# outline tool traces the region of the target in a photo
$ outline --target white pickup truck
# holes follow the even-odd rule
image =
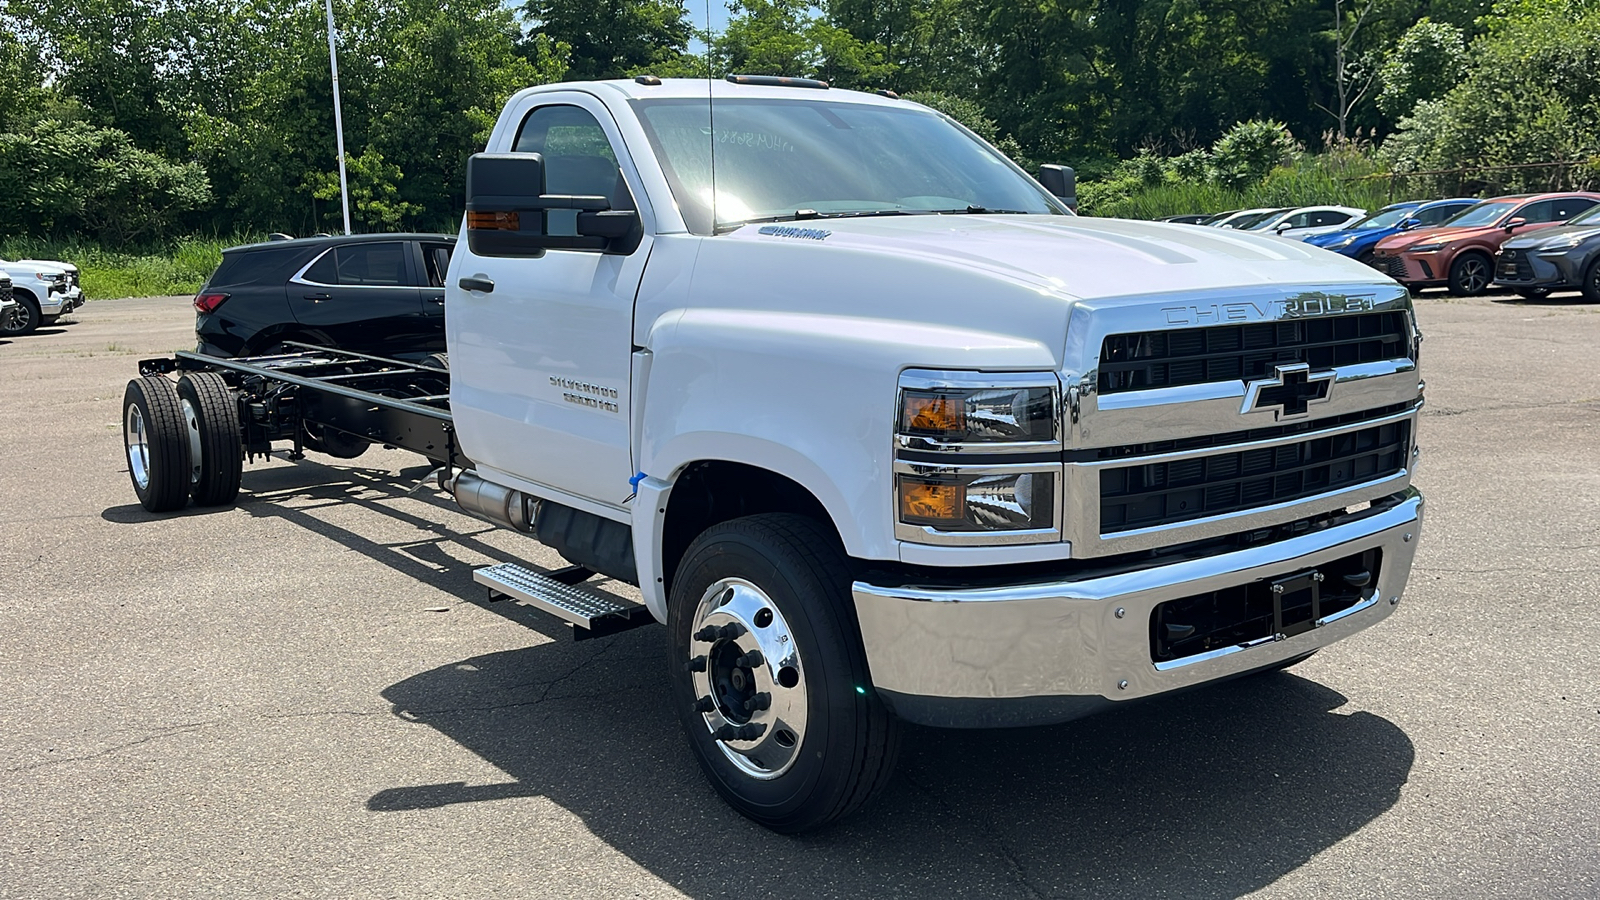
[[[896,754],[898,720],[959,728],[1052,723],[1193,685],[1289,665],[1390,615],[1408,578],[1423,510],[1415,488],[1419,336],[1406,290],[1361,264],[1314,248],[1226,231],[1075,217],[1056,196],[952,120],[914,103],[797,80],[731,76],[728,82],[639,80],[549,85],[516,94],[468,171],[466,223],[447,277],[448,371],[311,347],[271,358],[146,360],[128,392],[125,427],[133,486],[150,509],[230,502],[239,487],[239,458],[313,429],[417,449],[440,462],[439,484],[471,512],[537,537],[574,564],[551,573],[503,564],[477,573],[492,590],[567,618],[581,637],[663,622],[675,711],[709,780],[738,811],[780,832],[813,828],[853,811],[886,783]],[[644,606],[619,601],[583,583],[596,573],[638,586]]]

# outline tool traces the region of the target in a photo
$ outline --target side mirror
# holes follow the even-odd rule
[[[1278,224],[1274,229],[1275,232],[1281,235],[1282,233],[1290,228],[1290,223],[1286,221]]]
[[[627,253],[637,246],[642,221],[635,210],[611,210],[609,198],[596,195],[546,195],[543,155],[532,153],[479,153],[468,158],[466,186],[467,234],[469,247],[475,255],[506,257],[539,257],[548,249],[569,249]],[[559,218],[564,212],[574,223],[571,234],[549,234],[553,210]]]
[[[1039,181],[1051,194],[1059,199],[1075,213],[1079,209],[1076,195],[1075,172],[1072,167],[1054,164],[1045,164],[1040,167]]]
[[[1527,224],[1527,220],[1523,217],[1512,217],[1504,227],[1505,231],[1510,232],[1519,227]]]
[[[1411,230],[1422,225],[1422,219],[1413,217],[1403,220],[1399,225],[1399,229],[1403,231]]]

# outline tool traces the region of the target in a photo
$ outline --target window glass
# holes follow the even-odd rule
[[[546,193],[607,197],[613,209],[635,209],[631,196],[621,177],[615,154],[600,124],[588,111],[576,106],[555,105],[536,108],[525,119],[513,149],[517,152],[539,153],[543,155]],[[575,236],[578,210],[546,210],[546,233],[555,236]]]
[[[1401,208],[1382,210],[1347,227],[1349,228],[1363,230],[1391,227],[1397,225],[1406,218],[1411,217],[1415,214],[1415,207],[1401,207]]]
[[[1595,205],[1595,201],[1585,198],[1575,197],[1571,198],[1562,198],[1552,201],[1553,215],[1550,221],[1559,222],[1565,222],[1574,216],[1591,208]]]
[[[1445,223],[1452,227],[1478,227],[1492,225],[1516,206],[1516,201],[1485,201],[1468,208]]]
[[[285,251],[259,250],[225,254],[220,266],[213,274],[208,284],[213,287],[227,285],[244,285],[268,279],[289,260]]]
[[[1325,211],[1314,214],[1312,224],[1317,227],[1336,226],[1349,221],[1353,218],[1350,214],[1336,211]]]
[[[329,285],[338,283],[338,277],[334,252],[330,251],[323,254],[302,276],[304,280],[315,283]]]
[[[1547,223],[1553,221],[1554,205],[1552,201],[1542,201],[1528,204],[1513,213],[1513,218],[1520,217],[1530,224],[1539,223]]]
[[[1313,213],[1304,212],[1290,216],[1287,220],[1288,228],[1301,228],[1311,226]]]
[[[716,101],[713,123],[705,100],[633,100],[691,231],[710,234],[713,198],[717,230],[728,230],[747,222],[793,219],[800,209],[828,215],[965,213],[970,207],[1037,214],[1064,214],[1057,202],[1006,159],[937,114],[909,106],[839,103],[811,96],[804,99],[729,98]],[[715,177],[711,165],[714,145]]]
[[[407,284],[405,261],[406,244],[399,242],[383,242],[336,247],[334,254],[338,274],[338,285],[402,286]]]
[[[446,273],[451,256],[452,246],[447,244],[423,243],[422,248],[429,285],[435,287],[444,287]]]
[[[1418,212],[1415,216],[1425,225],[1434,225],[1456,215],[1468,207],[1461,205],[1449,205],[1436,207]]]

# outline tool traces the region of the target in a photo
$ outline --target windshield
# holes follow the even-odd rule
[[[1445,221],[1440,227],[1471,227],[1489,225],[1499,220],[1504,214],[1517,206],[1520,201],[1486,201],[1470,207],[1454,217]]]
[[[1284,218],[1284,214],[1291,211],[1288,209],[1280,209],[1270,213],[1260,220],[1248,225],[1242,227],[1246,230],[1265,230],[1274,225],[1281,219]]]
[[[1281,214],[1284,210],[1278,209],[1240,216],[1227,225],[1236,230],[1247,230]]]
[[[1011,212],[1066,215],[1065,210],[1016,166],[940,116],[921,109],[811,100],[717,99],[714,111],[716,148],[715,189],[716,230],[727,230],[746,222],[868,215],[886,215],[940,212]],[[649,139],[692,232],[711,234],[712,171],[709,164],[712,129],[706,101],[701,99],[634,100]]]
[[[1413,206],[1408,206],[1394,209],[1382,210],[1346,227],[1346,230],[1364,230],[1393,227],[1412,215],[1418,208]]]

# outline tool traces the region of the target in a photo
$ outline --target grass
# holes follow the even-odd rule
[[[220,263],[222,249],[260,238],[188,237],[166,245],[130,250],[112,250],[82,239],[50,240],[15,238],[0,241],[0,257],[8,260],[23,259],[61,260],[77,265],[81,271],[83,290],[92,299],[193,294]]]
[[[1083,211],[1090,215],[1138,219],[1154,219],[1170,215],[1215,213],[1233,209],[1338,205],[1376,210],[1392,202],[1411,198],[1390,195],[1388,179],[1370,177],[1379,171],[1378,166],[1363,154],[1334,152],[1305,157],[1271,172],[1261,181],[1242,189],[1233,189],[1209,182],[1169,180],[1159,184],[1144,186],[1123,195],[1106,196],[1105,200]]]

